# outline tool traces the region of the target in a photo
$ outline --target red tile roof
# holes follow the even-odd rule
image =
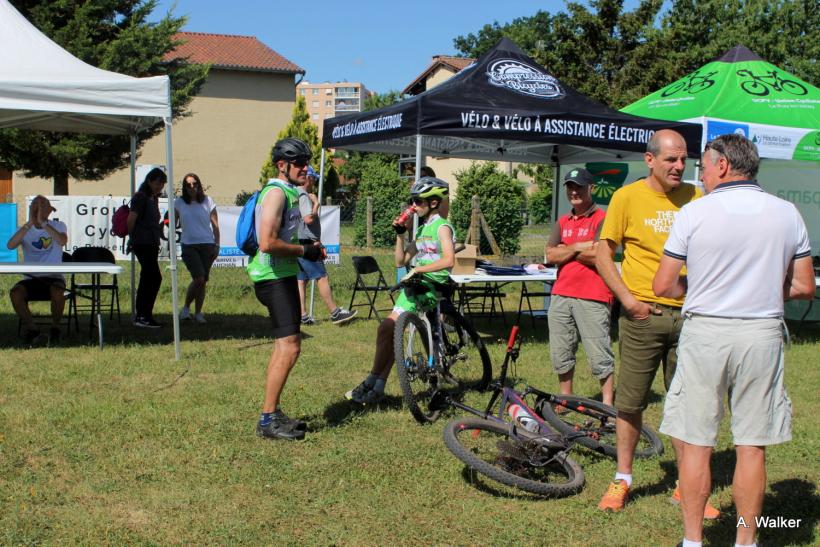
[[[300,74],[304,74],[305,70],[290,61],[268,47],[253,36],[244,36],[217,34],[189,32],[179,32],[173,37],[177,41],[183,42],[174,50],[165,55],[165,59],[170,60],[180,58],[188,58],[190,62],[208,64],[218,68]]]
[[[442,66],[452,69],[454,73],[457,73],[471,64],[476,61],[475,59],[442,55],[434,55],[430,66],[426,69],[403,90],[404,94],[416,95],[426,91],[426,81],[435,69]]]

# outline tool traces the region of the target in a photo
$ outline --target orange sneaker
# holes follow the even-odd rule
[[[620,512],[624,507],[628,499],[629,491],[629,487],[626,481],[621,479],[615,479],[609,486],[605,494],[599,503],[598,508],[603,511]]]
[[[708,520],[712,520],[717,519],[720,515],[720,511],[716,508],[709,504],[708,499],[704,509],[703,519]],[[676,505],[679,505],[681,500],[679,488],[676,484],[676,487],[669,501]]]

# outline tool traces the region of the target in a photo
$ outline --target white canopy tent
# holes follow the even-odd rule
[[[0,128],[18,128],[51,131],[122,135],[131,135],[131,191],[135,189],[136,134],[162,121],[165,128],[168,184],[165,192],[171,203],[174,194],[171,135],[172,121],[170,82],[167,76],[137,78],[99,69],[87,64],[73,56],[43,34],[27,20],[6,0],[0,0],[0,122]],[[178,319],[176,242],[170,238],[174,344],[176,360],[180,358],[180,336]],[[169,207],[169,221],[173,227],[175,221],[173,207]]]

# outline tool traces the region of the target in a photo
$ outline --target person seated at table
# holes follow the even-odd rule
[[[19,228],[7,242],[7,248],[12,250],[22,246],[24,264],[58,264],[62,262],[63,248],[68,241],[66,226],[62,221],[49,219],[49,215],[56,210],[45,196],[37,195],[30,204],[28,221]],[[65,305],[65,278],[60,274],[28,274],[10,290],[10,299],[14,309],[26,329],[23,335],[24,342],[29,346],[40,338],[40,332],[36,327],[28,303],[32,300],[51,300],[52,324],[49,335],[49,344],[59,343],[60,333],[60,323]]]
[[[403,290],[397,298],[391,313],[378,327],[374,362],[370,373],[358,386],[344,394],[347,399],[360,404],[376,404],[384,397],[385,385],[394,361],[393,341],[395,321],[404,312],[422,312],[434,308],[438,297],[433,285],[425,282],[447,283],[450,271],[455,261],[454,245],[455,233],[453,227],[439,215],[439,208],[448,195],[449,187],[445,181],[432,177],[423,177],[412,186],[410,192],[419,220],[415,241],[405,242],[407,229],[412,227],[412,214],[401,224],[392,224],[397,233],[394,255],[396,262],[405,265],[412,263],[413,267],[402,279],[407,280],[415,276],[420,277],[427,290],[418,294],[414,291]]]
[[[613,381],[614,357],[610,340],[610,320],[613,295],[598,273],[595,265],[597,238],[606,213],[593,202],[594,177],[587,169],[572,169],[564,179],[568,201],[572,206],[571,212],[562,216],[553,227],[546,248],[547,262],[558,266],[557,279],[552,289],[548,320],[551,362],[559,378],[559,392],[570,396],[573,391],[573,381],[579,337],[582,342],[594,377],[600,381],[603,404],[612,405],[614,397]]]

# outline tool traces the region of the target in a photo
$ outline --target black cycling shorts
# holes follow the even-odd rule
[[[281,338],[300,333],[301,313],[297,280],[296,275],[282,279],[261,281],[254,283],[254,289],[257,298],[268,310],[272,325],[273,338]]]

